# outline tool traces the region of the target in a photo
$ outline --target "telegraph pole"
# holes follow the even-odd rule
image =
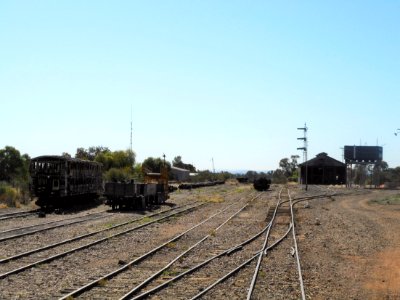
[[[296,149],[298,150],[303,150],[303,159],[305,162],[305,189],[307,192],[308,188],[308,177],[307,179],[308,174],[307,157],[307,146],[308,148],[307,131],[308,129],[305,122],[304,127],[301,128],[297,128],[297,130],[302,130],[304,134],[303,133],[303,137],[299,138],[296,139],[299,140],[303,140],[303,147],[300,147]]]

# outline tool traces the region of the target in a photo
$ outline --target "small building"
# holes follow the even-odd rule
[[[312,159],[299,165],[300,169],[300,183],[306,183],[306,165],[307,167],[307,184],[330,185],[335,185],[346,184],[346,164],[334,159],[330,157],[324,152],[317,155]]]
[[[190,177],[190,171],[185,169],[179,168],[172,166],[171,168],[171,172],[175,180],[180,181],[187,181]]]

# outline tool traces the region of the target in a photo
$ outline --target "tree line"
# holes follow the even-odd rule
[[[281,159],[279,163],[279,168],[273,171],[263,172],[249,171],[245,174],[233,174],[229,172],[222,172],[214,173],[207,170],[197,170],[193,164],[184,163],[181,156],[175,156],[171,163],[160,157],[148,157],[141,163],[137,162],[135,152],[128,150],[123,150],[111,151],[109,148],[101,146],[93,146],[88,148],[77,148],[74,158],[99,162],[103,165],[103,175],[105,181],[121,181],[133,179],[140,181],[143,180],[143,172],[160,172],[162,166],[165,166],[169,172],[169,178],[173,179],[173,175],[171,172],[171,166],[188,170],[193,173],[197,173],[189,180],[194,181],[225,180],[233,178],[246,176],[251,182],[260,177],[266,177],[271,179],[273,183],[286,183],[291,181],[297,182],[299,177],[297,160],[299,156],[293,156]],[[0,149],[0,207],[4,202],[8,205],[15,205],[16,201],[25,202],[29,201],[29,172],[30,156],[27,154],[22,154],[15,148],[7,145],[4,149]],[[364,166],[358,165],[348,174],[348,178],[355,184],[371,184],[378,186],[386,182],[400,182],[400,167],[390,168],[386,162],[383,161],[374,165],[372,170],[368,169]],[[72,158],[71,154],[65,152],[61,155]]]

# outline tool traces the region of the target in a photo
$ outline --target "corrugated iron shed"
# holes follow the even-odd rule
[[[339,161],[330,157],[324,151],[312,159],[299,165],[300,169],[301,178],[301,182],[305,184],[305,177],[306,165],[307,167],[307,178],[308,184],[320,184],[325,185],[346,184],[346,164]]]
[[[176,180],[180,181],[184,181],[188,180],[190,175],[190,171],[185,169],[179,168],[172,166],[171,168],[171,172],[175,178]]]

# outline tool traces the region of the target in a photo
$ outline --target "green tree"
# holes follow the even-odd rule
[[[95,161],[100,163],[103,165],[102,169],[104,170],[102,171],[107,171],[113,167],[114,165],[114,161],[113,154],[110,152],[103,152],[96,155],[95,160]]]
[[[109,170],[105,172],[104,176],[106,181],[111,181],[116,182],[121,181],[119,182],[126,181],[132,179],[132,173],[129,169],[125,168],[110,168]]]
[[[191,172],[196,172],[196,168],[191,164],[186,164],[182,161],[182,157],[181,156],[177,156],[173,159],[172,164],[172,166],[179,168],[185,169],[190,171]]]
[[[181,156],[177,156],[173,159],[172,164],[173,166],[177,167],[181,167],[183,164]]]
[[[384,175],[386,174],[388,169],[389,169],[388,163],[384,161],[380,161],[375,164],[373,168],[373,174],[372,183],[376,186],[380,185],[387,181],[388,181],[386,176]]]
[[[130,168],[132,171],[135,163],[135,156],[134,152],[130,150],[125,150],[127,151],[115,151],[112,153],[113,159],[113,167],[118,168]]]
[[[113,168],[119,169],[120,168],[128,168],[132,173],[133,171],[136,159],[136,155],[133,151],[129,150],[124,150],[110,151],[109,147],[97,146],[93,146],[86,149],[81,147],[76,150],[75,158],[94,161],[102,163],[103,167],[103,171],[107,171]]]
[[[19,151],[13,147],[7,145],[5,148],[0,150],[0,202],[2,202],[9,206],[15,206],[20,202],[28,203],[30,199],[28,190],[29,186],[29,171],[30,157],[26,154],[21,156]]]
[[[30,157],[25,153],[22,157],[18,150],[10,146],[6,146],[5,148],[0,150],[0,181],[6,181],[11,183],[20,182],[27,182],[29,177],[29,169]]]
[[[72,158],[72,157],[68,152],[64,152],[63,151],[62,156],[68,158]]]
[[[367,177],[367,170],[366,165],[356,165],[353,171],[353,182],[361,186],[365,185]]]
[[[96,156],[101,153],[106,153],[110,152],[109,148],[101,146],[92,146],[87,149],[80,147],[82,148],[77,148],[76,155],[75,153],[75,158],[87,160],[91,160],[91,161],[95,160]]]
[[[259,175],[258,174],[256,171],[248,170],[250,171],[247,171],[245,175],[249,180],[249,182],[253,182],[254,180],[258,178]]]
[[[159,173],[161,170],[162,165],[163,167],[164,161],[164,160],[160,158],[147,157],[142,163],[142,167],[145,172],[152,172]],[[171,165],[169,162],[165,162],[166,165],[169,171],[170,171],[171,167]]]
[[[273,172],[272,177],[272,183],[282,184],[287,183],[287,178],[284,171],[281,169],[277,169]]]
[[[284,158],[280,160],[279,165],[279,166],[284,173],[285,176],[288,177],[292,177],[297,169],[298,167],[297,159],[300,157],[297,155],[293,155],[292,154],[291,159],[290,161],[289,158]]]
[[[291,176],[292,172],[292,167],[288,158],[284,158],[280,160],[279,165],[280,168],[283,172],[284,176],[289,177]]]

